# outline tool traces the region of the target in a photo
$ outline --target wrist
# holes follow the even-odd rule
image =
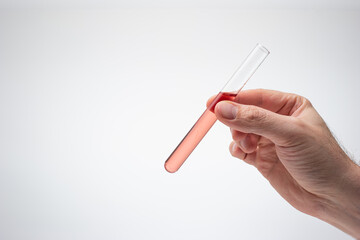
[[[321,219],[329,223],[354,237],[360,240],[360,167],[348,159],[348,166],[347,171],[343,173],[341,177],[339,177],[340,184],[331,196],[326,199],[323,204],[323,210],[319,217]]]

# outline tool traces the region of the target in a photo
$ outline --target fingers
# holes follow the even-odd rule
[[[209,98],[206,104],[207,108],[209,107],[216,97],[218,95],[213,95],[213,96]]]
[[[286,93],[278,91],[261,89],[254,89],[252,90],[243,90],[239,92],[234,101],[235,102],[246,105],[252,105],[260,107],[268,110],[274,112],[284,115],[290,115],[298,108],[303,104],[307,102],[305,98],[302,97],[295,94]],[[209,99],[207,103],[207,108],[215,98],[216,94]]]
[[[231,155],[242,160],[247,163],[251,165],[255,166],[256,152],[249,153],[245,153],[242,149],[238,147],[236,143],[234,141],[230,144],[229,148]]]
[[[252,90],[248,90],[240,91],[235,100],[236,102],[247,105],[253,105],[273,111],[277,109],[283,105],[286,98],[286,97],[290,94],[272,90],[258,89],[250,89]]]
[[[250,153],[256,150],[260,136],[253,134],[246,133],[240,132],[234,129],[230,129],[232,134],[232,137],[234,141],[237,145],[239,147],[246,153]]]
[[[236,96],[235,102],[247,105],[252,105],[260,107],[268,110],[274,112],[285,115],[289,115],[293,112],[305,102],[305,98],[302,97],[295,94],[286,93],[278,91],[261,89],[255,89],[253,90],[242,91]]]
[[[282,145],[283,143],[288,141],[288,138],[294,134],[294,126],[293,121],[296,121],[291,117],[285,116],[254,106],[244,105],[236,103],[229,101],[222,101],[217,104],[215,108],[215,113],[218,119],[223,123],[231,128],[244,133],[252,133],[258,135],[263,136],[269,139],[275,143]]]

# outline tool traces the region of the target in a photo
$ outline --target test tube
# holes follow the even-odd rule
[[[218,102],[226,100],[233,101],[236,96],[255,72],[269,54],[270,53],[264,46],[257,44],[255,48],[250,53],[245,60],[235,72],[205,111],[200,117],[180,143],[165,162],[164,167],[168,172],[173,173],[179,169],[217,120],[216,116],[214,112],[215,106]]]

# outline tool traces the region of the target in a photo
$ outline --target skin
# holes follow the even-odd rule
[[[232,155],[254,166],[270,183],[279,194],[294,207],[302,212],[318,218],[338,228],[356,238],[360,238],[360,167],[353,162],[342,149],[337,142],[321,117],[307,99],[298,95],[269,90],[258,89],[242,91],[238,94],[234,102],[228,101],[219,102],[215,108],[215,114],[220,121],[230,128],[233,140],[229,148]],[[213,101],[213,97],[208,100],[208,105]]]

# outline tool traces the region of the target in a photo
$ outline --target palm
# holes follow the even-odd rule
[[[278,156],[279,149],[277,149],[274,143],[264,137],[260,137],[258,141],[257,147],[255,151],[246,155],[244,161],[256,167],[261,174],[265,177],[281,196],[285,198],[290,204],[299,210],[307,213],[311,214],[312,210],[307,206],[314,206],[310,203],[317,203],[317,196],[309,192],[299,185],[280,160]],[[240,149],[238,151],[242,152]]]

